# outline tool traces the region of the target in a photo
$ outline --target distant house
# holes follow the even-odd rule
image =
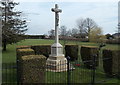
[[[113,34],[113,37],[117,39],[120,38],[120,33],[117,33]]]

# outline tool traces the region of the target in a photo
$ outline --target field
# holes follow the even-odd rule
[[[3,70],[3,82],[9,81],[10,82],[16,82],[16,75],[15,77],[16,73],[16,69],[12,70],[11,68],[6,70],[6,69],[8,66],[9,67],[11,63],[13,67],[15,66],[16,62],[16,46],[25,45],[33,45],[48,44],[53,44],[54,42],[53,40],[49,40],[35,39],[27,39],[25,40],[24,40],[20,42],[19,42],[16,44],[8,45],[7,47],[7,51],[3,52],[2,53],[2,61],[4,70],[3,68],[2,72]],[[91,71],[89,70],[87,70],[81,66],[80,68],[78,67],[75,68],[77,69],[72,72],[71,73],[71,82],[75,82],[80,83],[80,82],[84,83],[86,83],[84,82],[89,83],[89,81],[91,81],[90,77],[91,75]],[[67,79],[67,76],[64,76],[68,74],[66,72],[64,73],[56,73],[54,76],[50,76],[55,73],[47,72],[47,83],[53,82],[51,83],[59,83],[59,81],[57,82],[54,79],[60,80],[61,78],[64,79],[60,81],[60,82],[65,83],[66,81],[65,79]],[[96,72],[96,81],[100,81],[98,82],[102,81],[106,83],[117,83],[118,81],[118,79],[116,78],[107,78],[103,72],[102,69],[97,69]],[[73,41],[69,41],[65,44],[77,44],[81,46],[81,45],[94,46],[99,46],[99,44],[87,42],[79,42]],[[104,49],[106,48],[111,49],[118,50],[120,46],[120,45],[114,45],[108,44],[104,47],[102,48]],[[81,79],[81,76],[87,76],[89,77],[84,77]],[[60,41],[61,44],[63,44],[63,41]],[[85,81],[84,78],[87,78]],[[6,66],[6,64],[7,66],[6,68]],[[84,70],[84,74],[83,72]],[[81,80],[79,80],[80,78]],[[79,55],[80,57],[80,54]],[[81,64],[82,66],[82,63]],[[13,76],[10,76],[11,75]]]

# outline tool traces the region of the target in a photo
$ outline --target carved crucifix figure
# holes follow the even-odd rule
[[[55,42],[58,43],[59,42],[58,39],[59,41],[58,34],[59,22],[59,13],[63,12],[62,11],[61,9],[58,9],[58,6],[59,5],[55,4],[55,8],[50,9],[53,11],[51,12],[55,12]]]
[[[63,11],[60,9],[58,9],[58,5],[56,4],[55,3],[55,8],[50,9],[53,10],[51,11],[55,13],[55,43],[51,45],[51,54],[50,54],[48,59],[47,57],[47,62],[46,62],[48,67],[47,70],[55,72],[58,72],[67,71],[67,60],[64,55],[63,52],[63,47],[59,42],[58,30],[59,28],[59,13]]]

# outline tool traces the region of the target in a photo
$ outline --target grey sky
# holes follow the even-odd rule
[[[118,19],[118,2],[57,2],[57,3],[62,10],[63,11],[60,15],[60,26],[64,25],[67,26],[68,29],[76,28],[76,20],[80,18],[86,18],[88,17],[93,19],[99,26],[103,28],[103,30],[104,34],[109,33],[113,34],[114,33],[115,33],[117,29]],[[32,21],[28,23],[28,30],[27,34],[47,34],[50,29],[54,28],[54,14],[51,10],[54,6],[55,2],[20,2],[20,3],[16,8],[16,9],[24,12],[23,17],[28,18],[26,19]]]

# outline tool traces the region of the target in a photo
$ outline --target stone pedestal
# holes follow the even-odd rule
[[[54,43],[51,47],[51,56],[50,54],[48,59],[47,60],[47,64],[46,62],[47,66],[47,70],[49,71],[58,72],[67,71],[67,60],[64,55],[63,53],[62,46],[60,43]]]
[[[57,14],[62,12],[62,10],[60,9],[58,9],[58,5],[56,4],[55,3],[55,8],[52,8],[51,11],[54,12],[55,12],[55,42],[51,47],[51,56],[50,54],[48,59],[47,60],[47,64],[46,62],[47,68],[46,70],[50,71],[57,72],[67,71],[67,60],[64,55],[63,52],[63,48],[61,44],[59,42],[59,38],[58,34],[59,22],[58,24],[59,20],[59,14]]]
[[[67,59],[63,56],[50,56],[47,60],[47,70],[46,68],[47,71],[58,72],[67,71]]]

